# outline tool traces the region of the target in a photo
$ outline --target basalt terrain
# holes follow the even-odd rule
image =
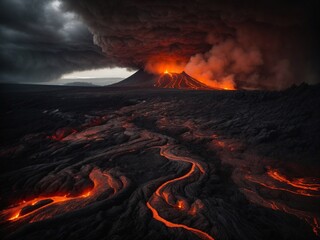
[[[219,240],[234,239],[319,239],[320,231],[320,111],[320,87],[303,85],[279,92],[255,91],[204,91],[127,87],[72,87],[13,85],[1,85],[1,144],[0,148],[1,166],[0,231],[4,239],[106,239],[110,240],[135,239],[215,239]]]

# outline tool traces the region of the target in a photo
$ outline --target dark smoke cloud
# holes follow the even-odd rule
[[[75,70],[82,70],[114,65],[110,59],[102,53],[100,48],[93,43],[92,34],[88,31],[87,27],[76,18],[74,14],[62,11],[58,1],[50,0],[1,0],[0,3],[0,81],[7,82],[43,82],[58,78],[64,73],[71,72]]]
[[[259,87],[271,89],[280,89],[305,81],[310,83],[318,82],[318,39],[316,35],[318,28],[318,21],[317,12],[319,8],[319,0],[300,1],[296,0],[268,1],[240,0],[236,1],[192,0],[177,0],[173,1],[165,0],[110,0],[106,1],[96,0],[65,0],[64,6],[67,10],[76,12],[88,25],[94,36],[94,41],[113,62],[120,66],[132,68],[146,67],[148,71],[153,71],[152,66],[157,65],[152,61],[164,61],[175,62],[179,65],[184,65],[187,72],[203,81],[213,85],[226,81],[231,84],[247,87]]]
[[[58,0],[0,0],[0,81],[14,81],[25,82],[48,81],[68,72],[95,68],[120,66],[135,69],[144,68],[149,71],[156,72],[165,64],[174,65],[186,70],[189,74],[213,86],[223,84],[274,89],[282,89],[294,83],[306,82],[315,83],[319,81],[319,40],[317,33],[319,25],[318,19],[319,0],[304,1],[298,0],[268,1],[240,0],[236,1],[228,0],[178,0],[174,1],[164,0],[63,0],[60,7]]]

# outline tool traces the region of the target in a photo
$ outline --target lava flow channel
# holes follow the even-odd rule
[[[277,169],[273,169],[269,167],[265,175],[261,176],[262,177],[256,176],[246,175],[245,179],[252,183],[257,184],[265,188],[277,191],[281,191],[296,195],[296,196],[312,198],[313,199],[318,199],[320,196],[320,179],[314,178],[290,178],[281,173]],[[278,200],[265,199],[253,191],[246,189],[247,197],[252,201],[273,209],[282,211],[296,216],[304,220],[311,226],[313,231],[316,236],[319,236],[319,232],[320,230],[318,222],[319,222],[319,217],[314,213],[301,210],[290,207],[286,204]],[[290,200],[294,202],[294,199]]]
[[[191,169],[184,175],[180,177],[167,181],[157,188],[155,192],[146,204],[151,211],[155,220],[162,222],[166,226],[170,228],[182,228],[187,230],[195,234],[202,239],[207,240],[215,240],[207,233],[198,229],[193,228],[185,225],[172,222],[166,219],[161,216],[156,208],[151,204],[151,200],[159,197],[163,199],[168,204],[172,206],[169,202],[168,198],[168,194],[165,193],[165,188],[169,185],[188,178],[196,173],[196,169],[203,175],[205,172],[204,167],[198,162],[193,159],[187,157],[174,155],[171,151],[173,147],[169,145],[165,145],[160,147],[160,155],[165,157],[168,159],[175,161],[181,161],[191,163]],[[181,209],[183,206],[179,200],[176,205],[177,208]]]
[[[289,179],[278,171],[276,170],[269,169],[267,173],[270,177],[280,182],[285,183],[292,186],[293,187],[304,190],[319,191],[320,191],[320,184],[318,183],[313,183],[311,178],[309,182],[308,179],[303,178],[299,178]],[[319,179],[312,179],[314,180],[319,182]]]
[[[63,196],[58,196],[38,197],[34,199],[22,202],[17,205],[4,210],[0,213],[0,217],[1,221],[15,221],[26,218],[27,216],[31,216],[30,222],[34,222],[47,219],[52,217],[63,213],[81,208],[87,205],[91,202],[95,200],[101,193],[108,191],[112,192],[112,196],[118,192],[122,188],[126,188],[126,180],[122,175],[119,180],[115,178],[107,172],[102,172],[98,169],[93,169],[88,177],[93,181],[94,185],[92,189],[84,191],[81,195],[73,197],[65,195]],[[50,206],[55,208],[47,208]]]

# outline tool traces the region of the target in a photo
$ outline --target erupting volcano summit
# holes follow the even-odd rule
[[[161,88],[171,88],[180,89],[201,90],[212,90],[212,88],[190,76],[186,73],[184,71],[180,73],[174,72],[170,72],[166,70],[161,74],[152,74],[147,72],[143,70],[140,70],[135,73],[126,79],[120,82],[113,85],[113,86],[126,87],[131,87],[154,88],[152,87]]]

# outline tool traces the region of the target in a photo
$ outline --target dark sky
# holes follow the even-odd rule
[[[99,47],[93,44],[93,39],[92,35],[88,30],[85,24],[81,23],[73,14],[64,12],[60,9],[57,1],[49,0],[0,0],[0,31],[1,51],[0,55],[1,77],[1,81],[26,82],[45,82],[60,77],[61,74],[74,71],[108,66],[114,66],[109,59],[104,55]]]
[[[0,62],[1,66],[0,73],[1,81],[32,82],[45,82],[57,78],[63,74],[77,70],[118,66],[133,69],[144,68],[149,71],[156,72],[160,64],[169,64],[182,66],[189,74],[211,83],[225,81],[240,82],[259,87],[271,89],[279,89],[287,87],[294,83],[308,82],[313,83],[318,81],[319,48],[317,32],[319,4],[317,0],[302,1],[292,0],[273,1],[233,0],[180,0],[135,0],[63,0],[61,4],[56,0],[0,0],[0,33],[1,45]]]

